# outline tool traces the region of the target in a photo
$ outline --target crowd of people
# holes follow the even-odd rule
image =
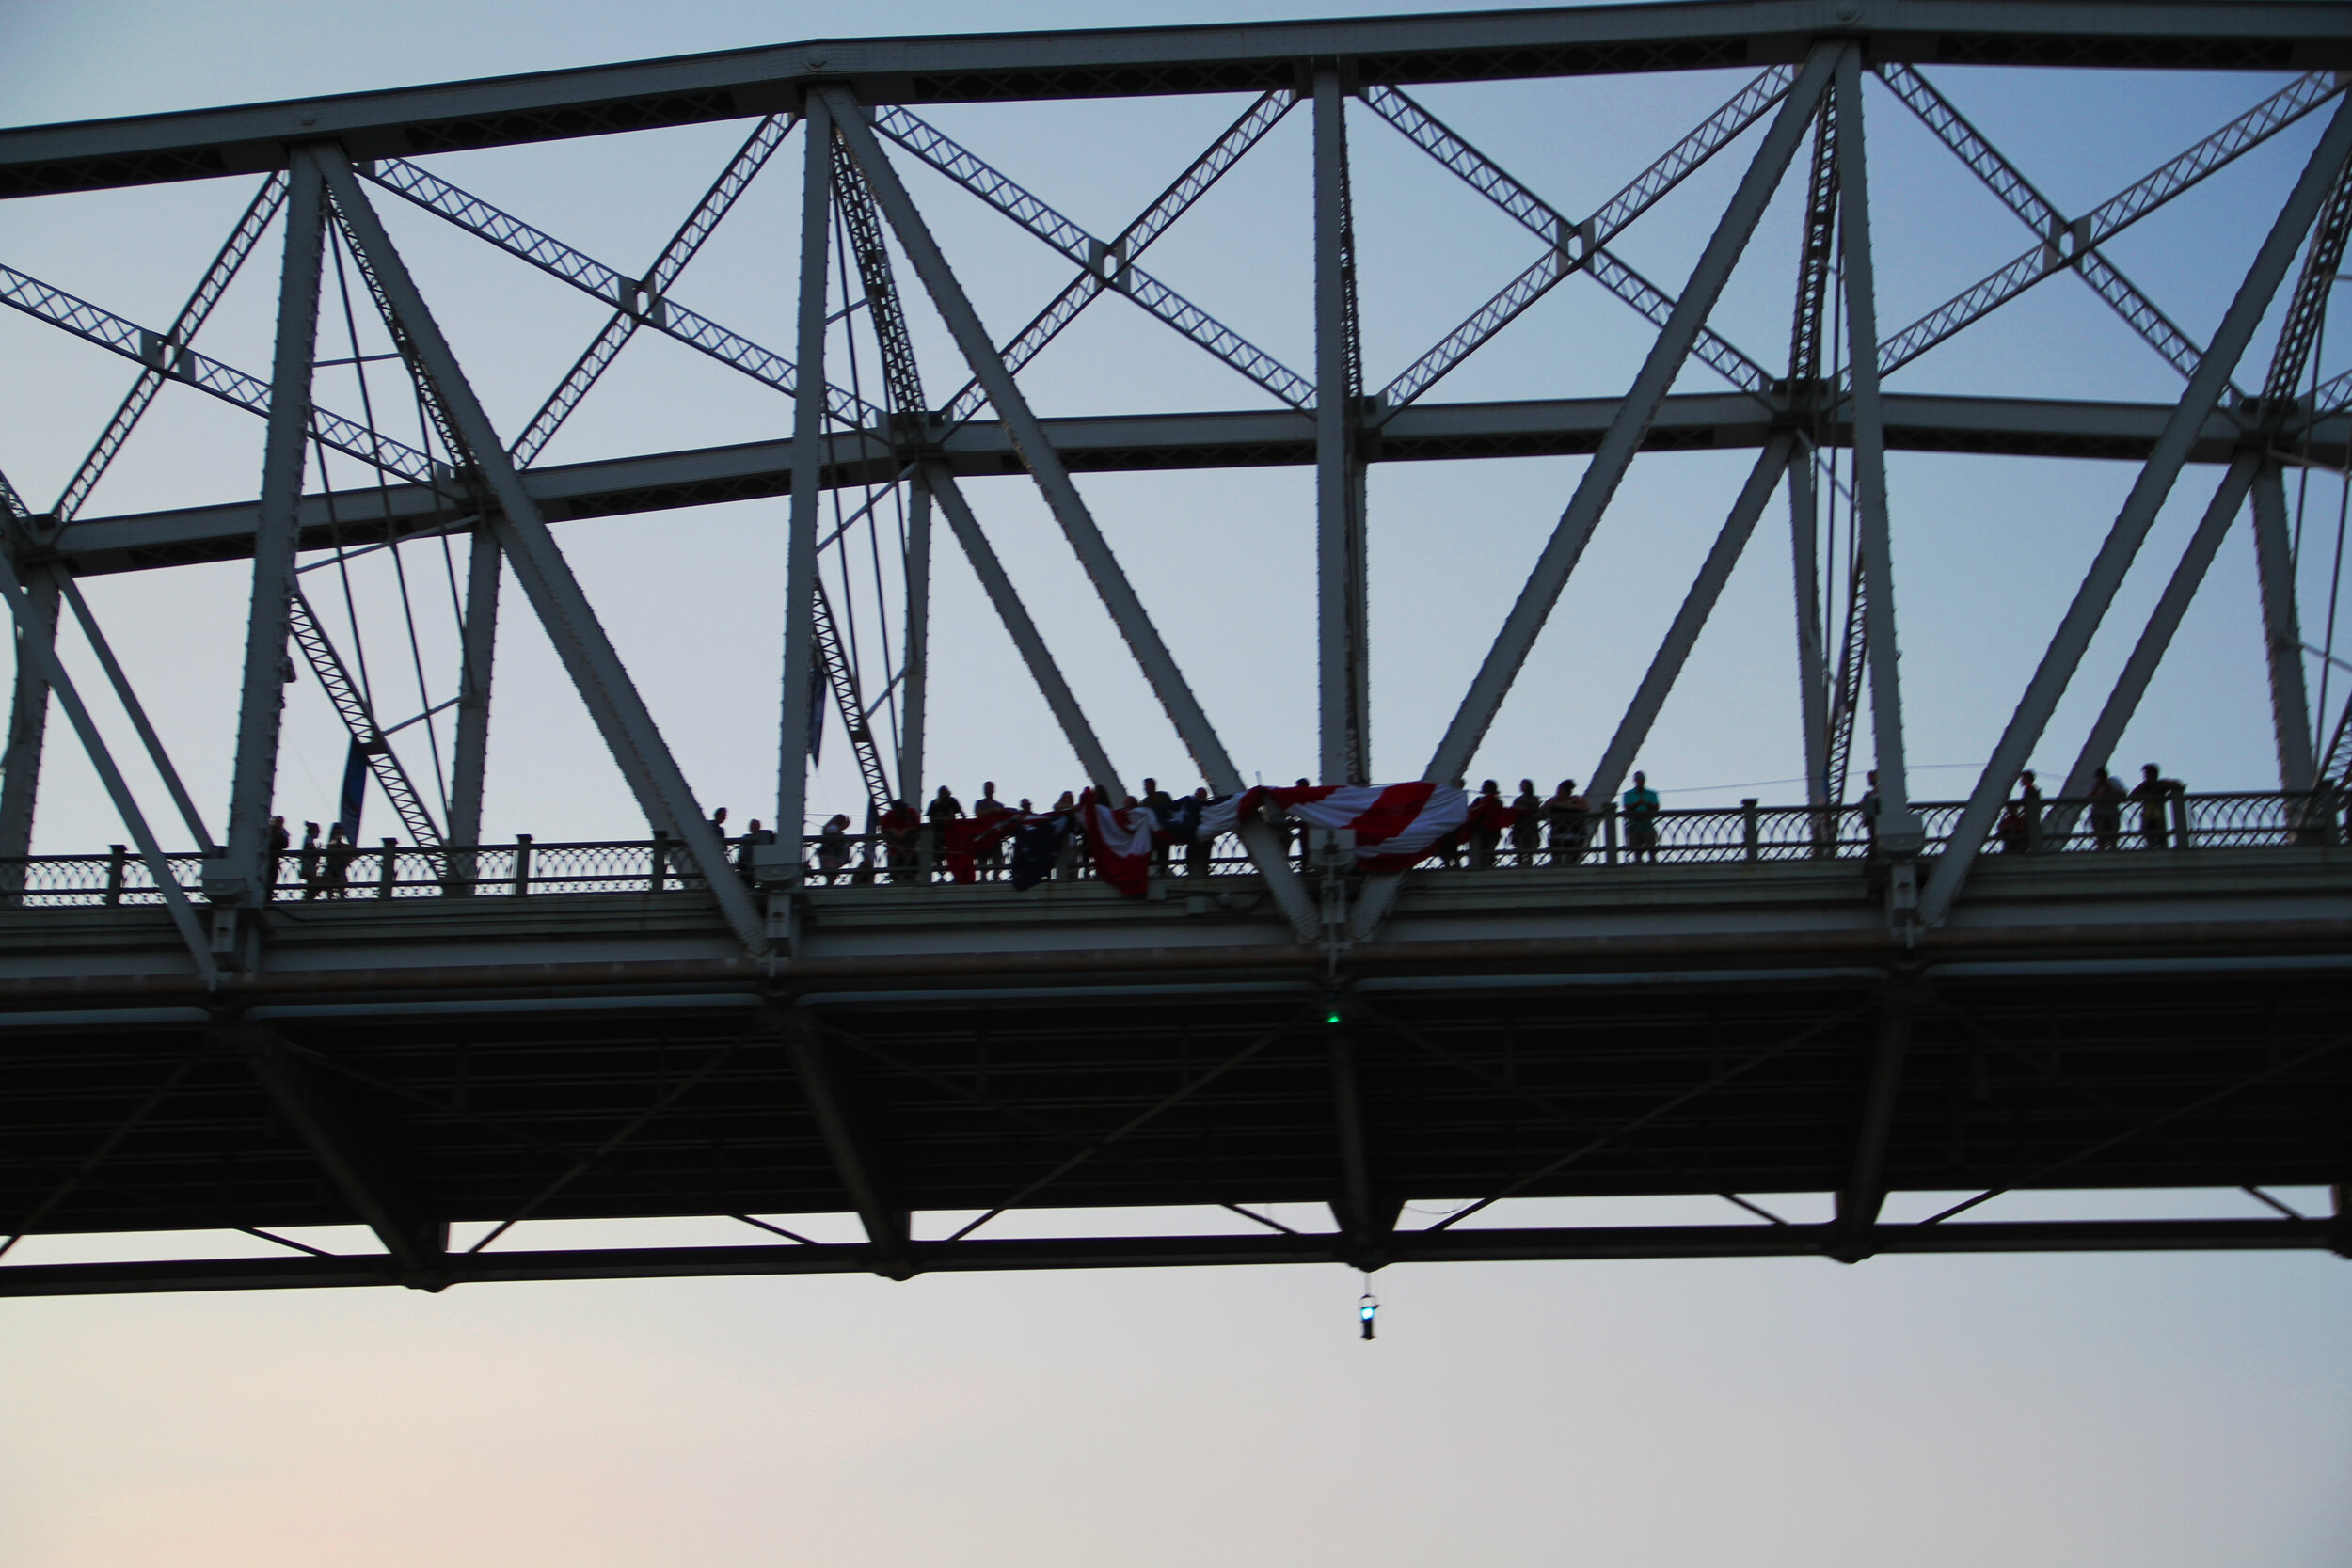
[[[936,870],[956,882],[1009,879],[1021,886],[1075,877],[1085,856],[1087,833],[1081,795],[1066,790],[1042,810],[1025,797],[1008,803],[988,780],[969,808],[945,784],[922,809],[897,798],[860,835],[847,814],[834,816],[815,836],[811,870],[824,883],[916,880]],[[1659,856],[1661,799],[1639,769],[1618,798],[1597,812],[1571,777],[1546,795],[1528,778],[1506,799],[1497,780],[1482,782],[1460,826],[1430,845],[1428,854],[1446,867],[1576,865],[1594,851],[1602,816],[1613,816],[1622,861],[1655,863]],[[2098,771],[2083,805],[2092,841],[2101,849],[2117,849],[2124,842],[2127,810],[2136,813],[2139,842],[2157,850],[2172,844],[2185,786],[2149,763],[2138,784],[2128,789],[2105,768]],[[1140,795],[1124,798],[1121,812],[1149,814],[1154,868],[1160,875],[1208,876],[1216,834],[1200,828],[1228,797],[1212,796],[1206,785],[1178,797],[1146,778]],[[2042,848],[2047,801],[2028,770],[1992,835],[2004,853]],[[1259,815],[1307,867],[1304,824],[1269,802]],[[1853,807],[1867,839],[1874,841],[1882,806],[1875,771]]]

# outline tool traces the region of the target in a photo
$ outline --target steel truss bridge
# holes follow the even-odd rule
[[[1285,24],[821,42],[276,104],[0,131],[0,194],[16,198],[197,180],[256,181],[253,199],[174,320],[144,324],[2,264],[0,299],[135,366],[133,388],[52,505],[7,490],[1,573],[20,655],[0,800],[0,1235],[244,1231],[272,1255],[0,1266],[0,1294],[668,1275],[1198,1264],[2122,1249],[2352,1248],[2352,1033],[2344,1006],[2352,883],[2342,831],[2348,729],[2308,692],[2287,521],[2289,475],[2345,467],[2352,377],[2321,380],[2315,345],[2352,224],[2352,7],[2325,3],[1695,0],[1681,4]],[[1787,498],[1807,794],[1792,806],[1668,816],[1667,855],[1386,876],[1297,863],[1275,824],[1248,823],[1206,877],[1164,876],[1135,901],[1093,882],[812,885],[796,844],[730,846],[712,826],[563,555],[557,524],[763,497],[789,498],[777,822],[805,822],[806,759],[830,703],[873,797],[922,794],[932,519],[944,517],[1091,783],[1126,791],[961,482],[1027,474],[1211,788],[1243,780],[1072,476],[1125,469],[1312,467],[1321,777],[1369,783],[1365,477],[1373,464],[1564,452],[1591,459],[1424,774],[1462,775],[1635,457],[1750,451],[1754,468],[1587,787],[1613,798],[1763,513]],[[1907,770],[1884,456],[1890,449],[2132,463],[2138,477],[1967,798],[1915,803]],[[2243,515],[2256,545],[2280,772],[2272,795],[2181,800],[2165,832],[2106,845],[2084,807],[2210,563]],[[1534,261],[1422,356],[1376,386],[1360,353],[1349,142],[1399,134],[1529,231]],[[1949,65],[2245,72],[2247,109],[2105,203],[2068,214],[1972,125],[1934,79]],[[1737,71],[1739,90],[1595,213],[1565,212],[1450,130],[1412,95],[1429,83]],[[228,813],[199,809],[76,584],[84,577],[248,559],[253,581]],[[612,267],[450,182],[433,154],[722,120],[747,136],[648,267]],[[548,635],[649,824],[633,847],[482,844],[497,598],[510,576]],[[1122,230],[1093,234],[922,118],[928,103],[1232,94],[1239,118]],[[1312,130],[1314,363],[1286,367],[1145,270],[1144,252],[1290,115]],[[608,322],[519,431],[495,429],[379,214],[411,203],[602,302]],[[1883,390],[1899,368],[2042,284],[2090,288],[2181,379],[2174,403],[2105,404]],[[2016,218],[2017,258],[1915,324],[1878,319],[1867,137],[1888,115],[1915,117]],[[632,337],[666,334],[790,401],[787,437],[543,466],[537,457]],[[2102,248],[2185,191],[2296,125],[2318,137],[2208,341],[2177,325]],[[287,673],[315,675],[407,836],[360,857],[347,898],[273,897],[272,799]],[[1248,408],[1054,420],[1033,413],[1017,372],[1105,295],[1142,309],[1252,384]],[[1446,374],[1555,288],[1581,277],[1648,319],[1656,338],[1622,397],[1479,404],[1430,396]],[[397,719],[304,574],[465,548],[455,680],[446,699]],[[2219,483],[2074,767],[2007,853],[1982,851],[2166,499],[2193,465]],[[258,499],[145,515],[85,515],[85,504],[156,396],[177,384],[265,421]],[[788,356],[689,308],[680,274],[768,166],[803,185],[796,330]],[[923,165],[1055,251],[1042,309],[1009,340],[985,327],[904,180]],[[1709,319],[1771,198],[1804,190],[1787,353],[1737,347]],[[108,857],[30,857],[36,787],[53,715],[89,755],[131,841]],[[1613,247],[1628,226],[1733,143],[1742,171],[1678,293],[1641,276]],[[2243,1187],[2270,1218],[2015,1220],[1980,1212],[2011,1191]],[[279,266],[274,360],[239,369],[199,346],[214,305],[257,251]],[[1681,1196],[1725,1198],[1723,1224],[1504,1227],[1512,1199]],[[740,1220],[736,1245],[526,1247],[516,1224],[681,1216]],[[152,817],[101,738],[90,701],[119,710],[170,800]],[[1208,1213],[1182,1227],[1059,1226],[1057,1212]],[[918,289],[958,353],[919,363],[905,308]],[[346,399],[321,372],[370,363],[400,397]],[[1853,808],[1858,733],[1881,784],[1872,832]],[[56,650],[65,623],[103,681],[79,690]],[[2333,1213],[2301,1213],[2267,1188],[2332,1186]],[[374,1242],[341,1251],[287,1232],[358,1224]],[[1888,1195],[1949,1194],[1924,1220],[1886,1219]],[[796,1216],[852,1214],[862,1240],[822,1240]],[[886,542],[890,571],[862,588],[843,562]],[[2280,300],[2285,325],[2266,363],[2248,349]],[[1833,1217],[1792,1220],[1785,1195],[1824,1195]],[[858,635],[880,597],[893,639]]]

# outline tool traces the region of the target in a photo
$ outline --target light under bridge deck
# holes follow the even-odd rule
[[[748,958],[701,892],[295,901],[274,909],[264,967],[205,995],[152,906],[0,911],[0,1208],[28,1231],[87,1232],[352,1225],[351,1177],[322,1164],[319,1129],[417,1241],[411,1254],[0,1266],[0,1293],[751,1273],[956,1270],[1153,1264],[2161,1247],[2348,1247],[2341,1218],[1881,1222],[1887,1193],[2337,1185],[2352,1157],[2352,851],[2320,845],[1986,858],[1954,918],[1906,947],[1890,934],[1878,872],[1857,861],[1429,870],[1416,875],[1381,937],[1331,955],[1294,942],[1249,876],[1167,879],[1164,897],[1130,902],[1097,883],[817,888],[796,958]],[[526,1230],[477,1254],[442,1251],[453,1223],[704,1215],[790,1216],[855,1211],[876,1240],[805,1245],[745,1226],[742,1245],[538,1250]],[[1837,1193],[1842,1221],[1788,1224],[1726,1206],[1724,1225],[1506,1227],[1510,1208],[1433,1230],[1428,1212],[1484,1199],[1734,1194],[1769,1214],[1778,1195]],[[1218,1206],[1210,1234],[1053,1237],[1050,1211]],[[927,1240],[995,1208],[1014,1212],[964,1240]],[[1297,1233],[1299,1204],[1329,1206],[1329,1227]],[[1233,1212],[1275,1203],[1289,1232]]]

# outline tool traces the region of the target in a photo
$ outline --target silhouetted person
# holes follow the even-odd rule
[[[879,818],[878,831],[882,838],[888,874],[892,881],[906,881],[914,879],[917,863],[917,842],[922,824],[922,817],[903,799],[894,799],[889,809]]]
[[[1622,797],[1628,844],[1634,860],[1654,863],[1657,859],[1659,795],[1646,786],[1645,773],[1637,770],[1633,775],[1633,786],[1625,791]]]
[[[1857,809],[1863,827],[1865,838],[1870,853],[1875,857],[1879,822],[1883,814],[1883,802],[1878,787],[1878,774],[1873,769],[1866,775],[1866,789],[1857,801]]]
[[[283,816],[272,816],[268,831],[268,870],[264,899],[275,899],[283,875],[283,862],[290,847],[290,836]]]
[[[1549,832],[1549,848],[1553,865],[1574,864],[1581,861],[1585,851],[1590,829],[1590,807],[1584,797],[1578,793],[1574,779],[1562,779],[1555,794],[1545,802],[1543,810]]]
[[[2181,781],[2163,778],[2156,764],[2143,765],[2143,781],[2130,791],[2128,799],[2140,807],[2142,835],[2146,847],[2162,850],[2170,845],[2169,812],[2171,800],[2185,791]]]
[[[775,842],[775,835],[764,830],[760,819],[752,819],[739,843],[734,863],[739,878],[748,884],[756,882],[755,862],[758,846]],[[840,821],[846,824],[847,818],[841,816]],[[845,843],[844,856],[846,862],[847,850]]]
[[[1006,839],[1001,836],[991,843],[977,857],[978,874],[981,879],[996,879],[1001,877],[1006,854]],[[974,818],[980,821],[1011,809],[994,796],[996,785],[993,781],[984,781],[982,791],[972,809]]]
[[[2094,777],[2088,789],[2089,814],[2094,842],[2101,850],[2117,849],[2120,840],[2123,801],[2129,799],[2128,793],[2118,780],[2103,767],[2094,770]]]
[[[1543,829],[1543,800],[1534,790],[1532,780],[1522,779],[1520,791],[1511,803],[1512,817],[1509,833],[1516,863],[1522,868],[1534,866],[1536,863]]]
[[[1493,869],[1497,863],[1497,851],[1504,831],[1511,819],[1510,808],[1501,798],[1497,781],[1490,779],[1483,782],[1478,795],[1471,802],[1470,819],[1473,869]]]
[[[2028,769],[2020,774],[2020,796],[2006,805],[1996,826],[1996,836],[2006,853],[2026,853],[2033,848],[2038,838],[2039,816],[2042,797],[2035,782],[2035,774]]]
[[[1144,793],[1140,801],[1141,806],[1151,813],[1155,826],[1152,849],[1154,870],[1162,876],[1168,871],[1174,842],[1169,834],[1174,826],[1175,803],[1170,796],[1160,788],[1155,779],[1146,778],[1143,782]]]
[[[319,896],[320,851],[320,826],[315,822],[306,822],[304,838],[297,858],[297,873],[304,888],[303,897],[307,901]]]
[[[1192,878],[1205,878],[1211,874],[1213,843],[1210,838],[1200,833],[1200,822],[1212,801],[1207,785],[1198,787],[1193,797],[1189,815],[1190,828],[1185,846],[1186,875]]]
[[[346,896],[350,864],[358,852],[358,847],[345,838],[342,823],[338,822],[331,827],[327,840],[320,854],[320,879],[323,897],[342,899]]]

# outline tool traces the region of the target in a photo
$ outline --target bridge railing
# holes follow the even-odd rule
[[[525,835],[508,844],[426,849],[388,842],[334,855],[282,855],[272,901],[286,906],[356,900],[700,892],[706,883],[679,844],[660,836],[650,840],[541,844]],[[1860,807],[1767,806],[1747,801],[1737,807],[1661,811],[1642,824],[1613,806],[1593,813],[1581,847],[1541,841],[1531,848],[1502,833],[1490,848],[1475,838],[1425,863],[1428,868],[1521,868],[1869,859],[1875,852],[1873,827]],[[2322,792],[2167,793],[2153,801],[2044,800],[2040,814],[2006,810],[1982,852],[1998,855],[2124,854],[2342,844],[2348,834],[2343,795]],[[142,858],[120,845],[104,854],[0,859],[0,908],[157,905],[162,895]],[[933,851],[927,832],[923,845],[895,864],[880,835],[850,835],[850,863],[830,877],[811,873],[816,885],[872,886],[949,884],[961,879],[950,858]],[[1197,856],[1170,845],[1164,875],[1178,882],[1248,877],[1256,868],[1236,838],[1225,834]],[[1963,802],[1918,802],[1930,855],[1947,844],[1963,809]],[[171,875],[190,898],[200,898],[204,858],[184,852],[166,858]],[[1009,851],[977,859],[969,879],[997,883],[1009,875]],[[1083,850],[1061,858],[1055,878],[1091,881],[1096,874]],[[809,834],[804,853],[815,867],[818,839]]]

